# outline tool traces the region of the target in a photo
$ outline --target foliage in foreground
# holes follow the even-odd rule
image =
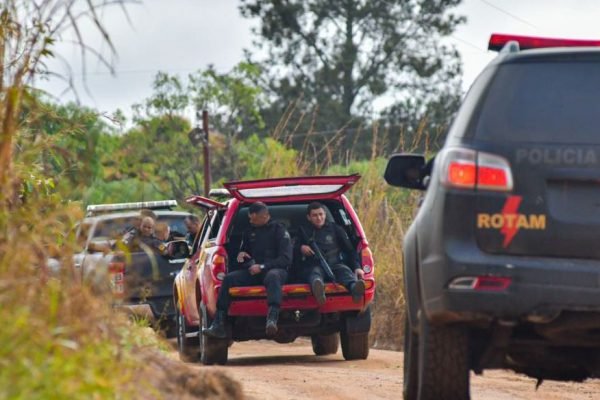
[[[115,398],[118,389],[129,377],[133,359],[120,345],[121,323],[111,317],[112,311],[105,300],[96,296],[86,287],[69,275],[73,272],[69,267],[57,278],[46,265],[51,254],[60,255],[61,262],[68,266],[73,248],[63,234],[82,215],[76,205],[64,207],[46,186],[48,182],[36,177],[34,171],[23,168],[23,174],[19,177],[23,187],[30,187],[27,192],[21,191],[9,208],[0,212],[0,301],[2,305],[0,339],[0,388],[0,398],[22,399],[41,398]]]

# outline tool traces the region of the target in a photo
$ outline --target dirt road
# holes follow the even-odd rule
[[[314,399],[338,400],[345,399],[400,399],[402,394],[402,353],[371,349],[369,360],[345,362],[340,351],[334,355],[318,357],[314,355],[309,341],[299,340],[295,343],[283,345],[267,341],[253,341],[242,343],[236,343],[230,348],[228,365],[223,367],[211,367],[199,366],[195,368],[220,368],[242,384],[249,400]],[[490,400],[587,400],[600,398],[600,380],[589,380],[584,383],[566,383],[545,381],[536,392],[534,380],[521,375],[503,371],[487,371],[483,377],[472,376],[472,398]]]

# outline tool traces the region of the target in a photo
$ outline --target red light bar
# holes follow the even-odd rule
[[[489,41],[488,50],[499,51],[510,41],[517,41],[521,50],[539,48],[562,47],[600,47],[600,40],[561,39],[524,36],[501,34],[492,34]]]

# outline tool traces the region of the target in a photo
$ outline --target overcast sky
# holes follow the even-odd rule
[[[146,0],[141,4],[128,7],[131,25],[119,9],[105,12],[105,19],[118,53],[118,58],[115,63],[116,76],[110,75],[106,68],[90,58],[86,76],[90,95],[81,86],[82,76],[78,61],[79,50],[70,45],[59,45],[57,54],[73,66],[73,75],[79,89],[79,100],[85,105],[110,113],[119,108],[129,114],[133,103],[140,102],[151,94],[152,79],[158,70],[183,76],[213,64],[219,72],[227,72],[243,58],[243,48],[251,48],[251,29],[253,22],[242,18],[237,10],[238,0]],[[494,57],[495,53],[486,50],[489,37],[492,32],[555,37],[599,39],[600,2],[595,0],[465,0],[456,10],[468,19],[448,41],[456,45],[462,56],[464,68],[463,84],[466,90],[485,65]],[[65,82],[53,81],[37,82],[37,86],[56,96],[60,96],[66,87]],[[54,69],[60,69],[58,59],[50,65]],[[73,99],[73,94],[61,95],[63,100]]]

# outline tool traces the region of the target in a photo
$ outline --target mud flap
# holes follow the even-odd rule
[[[352,315],[348,315],[344,318],[345,322],[345,332],[350,335],[363,333],[367,333],[370,331],[371,323],[371,311],[369,305],[364,311],[357,314]]]

